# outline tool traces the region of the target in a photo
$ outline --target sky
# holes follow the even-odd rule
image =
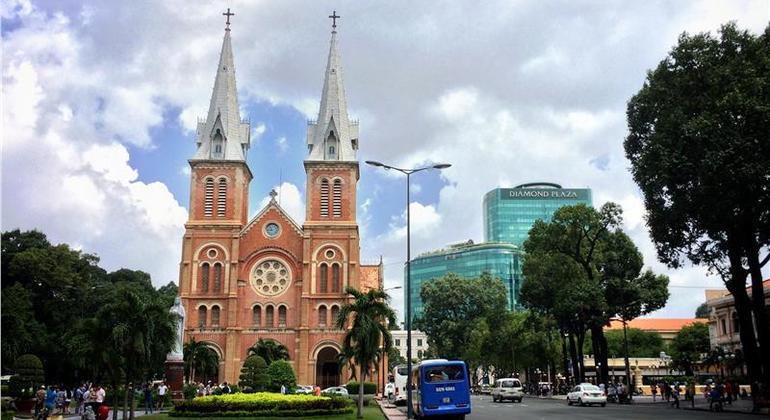
[[[665,57],[682,33],[714,32],[729,20],[758,35],[770,21],[770,1],[505,1],[383,2],[361,1],[192,1],[186,0],[106,2],[8,0],[0,3],[2,46],[2,229],[40,229],[55,243],[64,242],[100,257],[105,269],[132,268],[150,273],[156,286],[177,280],[190,186],[188,159],[194,154],[196,120],[206,115],[223,36],[225,8],[232,8],[232,37],[241,114],[251,122],[252,146],[246,159],[255,177],[250,186],[250,215],[254,215],[267,203],[269,190],[278,188],[281,205],[300,223],[304,220],[305,121],[316,118],[328,51],[332,10],[343,17],[337,23],[349,112],[361,125],[359,160],[379,160],[402,168],[434,162],[452,163],[448,170],[419,173],[412,180],[412,255],[470,239],[482,241],[482,196],[493,188],[542,181],[592,189],[595,207],[612,200],[624,208],[624,229],[642,251],[646,266],[671,278],[669,305],[651,315],[658,317],[692,317],[707,288],[721,287],[721,281],[701,266],[672,270],[659,263],[645,226],[643,199],[629,172],[622,146],[626,134],[625,103],[641,88],[647,72]],[[385,261],[385,288],[402,285],[405,256],[405,185],[402,177],[362,164],[358,195],[362,262]],[[392,302],[401,313],[404,290],[391,290]]]

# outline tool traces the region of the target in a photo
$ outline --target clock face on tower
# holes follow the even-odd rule
[[[265,227],[265,232],[267,236],[273,238],[277,237],[280,232],[280,228],[278,224],[276,223],[270,222],[272,223],[268,223]]]

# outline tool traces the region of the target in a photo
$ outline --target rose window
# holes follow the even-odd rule
[[[273,296],[283,293],[289,286],[291,280],[289,271],[283,263],[277,260],[265,260],[256,265],[253,270],[252,279],[252,284],[256,291],[263,295]]]

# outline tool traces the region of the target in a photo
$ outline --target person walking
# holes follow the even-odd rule
[[[100,408],[104,403],[106,396],[106,392],[104,388],[97,384],[96,386],[95,397],[95,413],[98,413],[98,408]]]
[[[679,408],[680,392],[679,384],[675,383],[671,390],[671,396],[673,400],[670,405],[673,407],[674,405],[677,409]]]
[[[656,384],[652,384],[651,387],[651,393],[653,397],[653,402],[656,402],[657,392],[658,392]]]
[[[148,412],[153,415],[153,397],[152,386],[150,382],[146,382],[143,387],[144,405],[144,412],[145,416]]]
[[[732,387],[732,383],[728,380],[725,384],[725,398],[728,405],[732,405],[733,392]]]
[[[37,419],[43,409],[45,404],[46,394],[46,389],[44,385],[41,385],[35,395],[36,398],[34,414],[36,419]]]
[[[168,389],[168,387],[165,382],[162,382],[158,388],[158,404],[157,408],[159,412],[162,411],[163,408],[166,402],[166,396]]]
[[[54,411],[56,407],[57,397],[58,399],[58,394],[54,386],[49,386],[49,387],[46,393],[45,404],[45,408],[49,416],[54,414]]]

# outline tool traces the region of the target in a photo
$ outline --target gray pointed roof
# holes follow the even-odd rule
[[[351,122],[348,117],[341,62],[340,56],[337,49],[337,32],[332,31],[330,46],[319,112],[317,120],[308,123],[307,140],[309,154],[306,160],[312,161],[321,160],[348,161],[356,161],[356,152],[358,148],[358,142],[359,130],[357,121]],[[331,131],[334,131],[334,136],[337,140],[334,154],[329,154],[327,144]]]
[[[234,61],[229,28],[225,32],[224,38],[208,113],[206,119],[198,122],[196,143],[198,148],[192,160],[226,160],[245,161],[246,152],[250,145],[250,126],[248,122],[241,120],[239,110],[237,95]],[[213,144],[213,139],[217,130],[223,135],[224,141],[222,152],[216,154]]]

